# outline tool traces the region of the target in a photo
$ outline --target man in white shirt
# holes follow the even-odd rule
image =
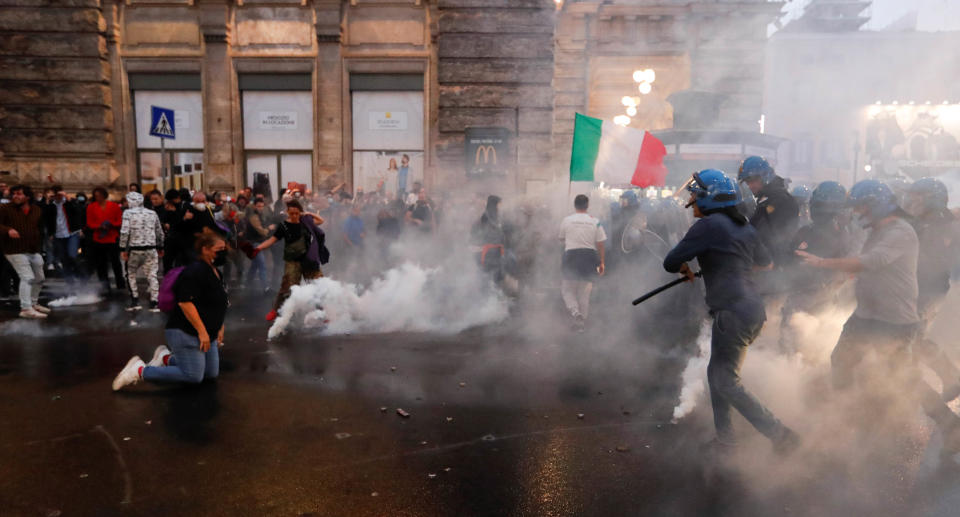
[[[563,267],[563,278],[561,282],[561,292],[564,302],[574,321],[575,329],[582,331],[588,315],[590,297],[595,277],[604,273],[604,243],[606,236],[599,220],[587,214],[589,203],[588,197],[581,194],[574,199],[575,214],[565,217],[560,226],[559,238],[564,243]]]

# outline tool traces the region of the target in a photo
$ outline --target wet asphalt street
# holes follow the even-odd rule
[[[4,302],[0,334],[0,516],[110,515],[443,516],[497,515],[544,516],[592,515],[848,515],[860,507],[825,496],[847,474],[829,465],[801,476],[803,483],[776,482],[791,466],[760,442],[748,454],[750,461],[763,463],[771,480],[760,489],[735,466],[719,466],[697,446],[711,436],[710,408],[703,405],[679,424],[670,424],[683,357],[636,350],[629,361],[611,360],[595,350],[604,335],[597,328],[580,337],[560,328],[538,335],[517,331],[512,322],[450,336],[414,334],[322,336],[300,332],[267,342],[262,296],[234,296],[219,380],[192,387],[137,386],[121,393],[110,392],[111,379],[133,353],[148,358],[161,339],[162,316],[144,312],[132,318],[117,300],[60,309],[45,323],[12,320],[12,302]],[[941,508],[958,508],[939,494],[917,514],[940,515]]]

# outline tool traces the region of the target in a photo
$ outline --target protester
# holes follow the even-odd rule
[[[500,196],[490,195],[487,199],[486,206],[480,218],[473,226],[471,230],[471,241],[477,250],[477,262],[482,270],[492,275],[495,281],[502,281],[504,272],[503,268],[507,252],[506,248],[507,240],[503,222],[501,220],[499,212]]]
[[[126,196],[130,208],[123,213],[118,242],[122,260],[126,263],[127,278],[131,299],[127,310],[132,311],[140,309],[137,280],[138,276],[144,276],[148,282],[150,302],[149,310],[158,313],[159,278],[158,274],[159,264],[159,257],[163,255],[164,233],[158,216],[152,209],[143,207],[143,195],[131,190]]]
[[[68,198],[62,186],[57,185],[53,187],[55,195],[51,203],[44,207],[44,222],[48,237],[52,242],[55,262],[60,264],[63,277],[68,284],[72,285],[82,277],[78,257],[82,239],[85,216],[77,202]]]
[[[180,259],[183,249],[184,244],[181,235],[173,229],[183,220],[184,214],[184,209],[182,205],[179,191],[171,189],[166,192],[164,199],[163,211],[159,215],[165,236],[163,260],[163,271],[168,271],[174,267],[174,262]]]
[[[740,198],[736,183],[719,170],[707,169],[694,174],[688,188],[694,217],[698,219],[683,238],[666,256],[663,263],[667,272],[684,274],[690,282],[696,277],[687,262],[697,258],[706,288],[706,302],[713,320],[710,357],[707,374],[717,436],[709,445],[713,452],[729,451],[736,443],[730,414],[731,407],[735,408],[759,431],[771,440],[777,453],[788,454],[799,446],[799,437],[784,425],[741,384],[740,372],[748,347],[759,335],[766,318],[764,306],[752,283],[751,274],[755,267],[768,267],[771,263],[770,255],[752,227],[736,208]]]
[[[247,241],[254,245],[258,245],[267,239],[271,232],[276,229],[276,224],[265,224],[270,218],[263,196],[258,196],[252,205],[248,206],[245,211],[246,215],[245,237]],[[248,282],[252,282],[253,278],[257,277],[260,283],[260,287],[265,293],[270,291],[270,285],[267,279],[266,263],[264,255],[256,254],[251,260],[251,264],[247,274]]]
[[[272,236],[254,248],[253,258],[279,241],[284,241],[283,250],[284,270],[282,282],[271,311],[266,316],[267,322],[276,319],[277,312],[289,295],[291,286],[299,284],[303,279],[311,280],[323,277],[321,265],[324,244],[324,236],[319,227],[324,221],[319,215],[304,212],[301,204],[297,201],[292,200],[287,203],[287,218],[277,228]]]
[[[104,293],[109,293],[110,289],[108,274],[108,267],[112,266],[116,288],[121,291],[125,286],[117,242],[122,215],[120,205],[108,200],[107,191],[102,187],[96,187],[93,192],[93,202],[87,206],[86,219],[86,224],[92,236],[92,255],[98,278],[102,285]]]
[[[163,215],[164,207],[164,195],[161,191],[154,189],[147,194],[147,198],[149,202],[146,207],[152,210],[157,213],[158,217]]]
[[[171,232],[179,244],[179,256],[174,260],[173,265],[187,265],[195,260],[195,239],[207,229],[226,239],[226,233],[215,221],[212,203],[208,202],[205,193],[197,191],[192,197],[192,204],[184,207],[179,221],[174,221]]]
[[[0,249],[20,279],[19,291],[20,305],[19,317],[30,319],[44,319],[52,311],[39,303],[39,297],[45,278],[43,268],[41,227],[42,209],[31,202],[32,190],[25,185],[16,185],[10,188],[11,202],[0,206]]]
[[[142,380],[158,384],[181,383],[197,384],[206,379],[215,379],[219,373],[219,348],[224,345],[225,320],[228,303],[227,291],[218,267],[226,261],[226,244],[222,237],[209,231],[197,237],[195,243],[197,260],[185,267],[177,279],[174,288],[176,305],[170,315],[165,328],[166,346],[157,347],[150,362],[146,363],[138,356],[133,356],[115,378],[112,385],[114,391],[136,384]]]
[[[421,188],[417,194],[417,201],[408,208],[405,215],[405,221],[412,226],[424,233],[435,233],[436,227],[436,221],[433,207],[429,200],[425,189]]]
[[[566,217],[560,225],[559,238],[565,248],[562,262],[563,278],[561,282],[561,294],[568,311],[573,319],[573,327],[579,331],[583,330],[589,314],[590,298],[595,278],[604,274],[605,268],[605,256],[604,245],[607,237],[598,219],[588,215],[589,200],[587,196],[581,194],[576,196],[574,200],[575,213]]]

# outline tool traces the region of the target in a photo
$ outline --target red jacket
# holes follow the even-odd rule
[[[119,235],[119,231],[122,221],[122,211],[120,205],[111,201],[106,201],[105,208],[101,208],[99,204],[95,202],[91,202],[87,207],[87,227],[91,229],[94,242],[101,243],[116,243]],[[106,221],[110,224],[105,231],[100,227]]]

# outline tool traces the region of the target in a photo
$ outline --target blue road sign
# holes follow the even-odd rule
[[[175,139],[175,119],[174,110],[162,108],[155,106],[151,106],[151,124],[150,135],[170,139]]]

